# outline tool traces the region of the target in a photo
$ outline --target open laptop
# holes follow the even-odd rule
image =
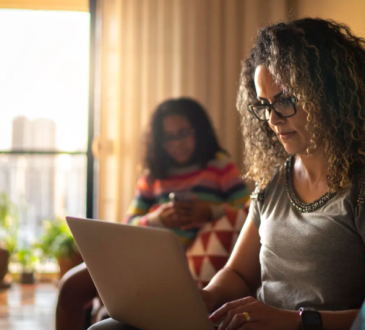
[[[169,230],[132,226],[96,220],[66,217],[67,222],[102,300],[109,314],[113,319],[124,322],[139,329],[150,330],[212,330],[213,326],[208,317],[206,309],[201,296],[188,268],[184,251],[175,234]]]

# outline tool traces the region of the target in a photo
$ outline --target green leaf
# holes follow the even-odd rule
[[[24,272],[30,272],[34,271],[36,262],[37,262],[37,258],[32,249],[28,248],[22,248],[17,252],[16,256],[16,260],[21,264],[23,273]]]
[[[74,253],[78,251],[76,244],[72,235],[69,229],[65,220],[59,219],[54,220],[56,221],[46,220],[44,222],[44,233],[39,241],[36,246],[42,250],[44,257],[56,257],[54,258],[63,257],[71,257]]]
[[[18,207],[12,202],[7,193],[3,192],[0,195],[0,241],[3,247],[8,250],[11,256],[15,253],[17,244],[18,230],[19,226],[18,217]]]

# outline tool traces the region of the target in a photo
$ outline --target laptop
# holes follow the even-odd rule
[[[190,273],[182,246],[173,232],[166,229],[133,226],[96,220],[70,217],[65,218],[101,298],[110,316],[114,319],[144,330],[212,330],[213,326],[209,318],[203,301],[197,286]]]

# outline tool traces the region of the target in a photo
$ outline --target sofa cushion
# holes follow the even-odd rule
[[[193,243],[188,249],[186,254],[190,270],[199,287],[203,287],[208,284],[214,275],[226,264],[236,242],[241,229],[247,217],[247,209],[242,209],[238,211],[239,212],[227,210],[226,215],[215,221],[206,224],[202,227]]]

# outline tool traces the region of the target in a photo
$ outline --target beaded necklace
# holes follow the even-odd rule
[[[337,194],[335,193],[327,193],[315,201],[311,203],[307,204],[299,200],[295,193],[293,183],[293,175],[292,171],[293,167],[293,156],[286,161],[284,165],[285,169],[285,183],[287,195],[293,207],[301,213],[309,213],[314,211],[318,209],[324,205],[332,198]]]

